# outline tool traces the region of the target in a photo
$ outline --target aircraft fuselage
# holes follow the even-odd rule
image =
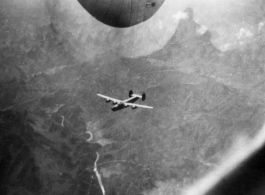
[[[113,111],[117,111],[125,108],[129,106],[124,105],[124,103],[132,103],[136,102],[139,98],[138,96],[134,96],[130,98],[125,100],[124,101],[120,103],[116,103],[111,109]]]

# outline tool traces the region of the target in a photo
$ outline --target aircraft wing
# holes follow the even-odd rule
[[[151,109],[154,108],[149,106],[137,104],[131,103],[124,103],[124,105],[134,107],[138,107]]]
[[[106,96],[105,95],[97,94],[98,96],[106,99],[106,100],[110,100],[110,101],[118,103],[122,101],[120,100]]]

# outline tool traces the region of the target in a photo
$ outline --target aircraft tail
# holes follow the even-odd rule
[[[135,95],[131,89],[129,92],[129,96],[130,98],[134,96],[137,97],[141,98],[143,102],[146,98],[146,94],[144,92],[142,95],[136,94]]]
[[[131,89],[129,92],[129,97],[132,97],[133,93],[133,91]]]

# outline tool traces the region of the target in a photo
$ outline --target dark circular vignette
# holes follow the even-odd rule
[[[98,20],[110,26],[115,27],[121,28],[130,27],[136,25],[145,21],[152,17],[161,6],[165,0],[78,0],[81,5],[83,6],[86,11]]]

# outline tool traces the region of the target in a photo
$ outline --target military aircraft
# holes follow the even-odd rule
[[[146,106],[147,105],[134,104],[137,100],[141,98],[143,102],[145,100],[146,96],[146,95],[144,92],[142,95],[136,94],[135,95],[131,89],[129,92],[129,98],[124,100],[120,100],[103,95],[99,94],[96,94],[99,96],[103,98],[105,98],[107,103],[111,101],[112,101],[114,106],[110,109],[113,111],[121,110],[122,109],[130,106],[133,109],[135,109],[139,107],[142,108],[146,108],[151,109],[154,107]]]

